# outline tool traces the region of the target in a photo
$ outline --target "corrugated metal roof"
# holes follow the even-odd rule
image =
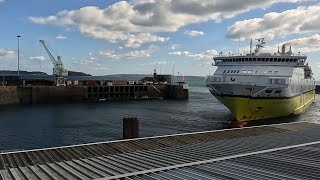
[[[227,179],[233,178],[238,179],[266,179],[272,177],[280,179],[294,179],[298,177],[313,178],[320,170],[320,155],[319,151],[320,143],[320,125],[308,123],[287,124],[240,129],[194,133],[119,141],[96,143],[83,145],[6,153],[0,153],[0,179],[92,179],[101,178],[116,179],[120,178],[129,179]],[[297,171],[287,171],[291,168]],[[307,169],[303,174],[303,169]]]
[[[200,162],[195,165],[190,165],[186,164],[185,166],[168,168],[164,170],[143,173],[125,177],[123,179],[254,179],[267,179],[265,180],[274,179],[319,179],[320,165],[320,141],[312,143],[302,144],[294,146],[273,149],[251,153],[219,159],[213,159],[207,162]],[[111,177],[115,179],[119,177]]]

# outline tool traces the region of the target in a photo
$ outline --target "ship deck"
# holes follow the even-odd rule
[[[121,179],[247,179],[318,179],[320,171],[320,124],[299,122],[274,125],[267,125],[263,126],[201,132],[133,139],[85,144],[70,146],[0,153],[0,179]]]

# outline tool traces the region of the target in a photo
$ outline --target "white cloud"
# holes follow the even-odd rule
[[[56,35],[56,39],[62,39],[60,40],[67,39],[67,37],[60,34],[57,36]]]
[[[203,35],[204,35],[204,32],[203,31],[199,31],[191,30],[192,31],[188,30],[183,33],[189,36],[192,37]]]
[[[292,34],[302,34],[312,32],[320,32],[320,5],[316,5],[318,6],[300,7],[279,13],[273,12],[265,14],[263,18],[256,18],[242,21],[238,21],[228,28],[227,36],[232,39],[247,38],[253,37],[256,38],[265,37],[269,39],[272,39],[277,36],[283,37]]]
[[[212,49],[201,53],[192,53],[188,51],[183,51],[183,52],[181,51],[169,52],[169,55],[173,55],[182,56],[190,57],[194,59],[201,60],[212,60],[213,57],[219,54],[218,53],[216,50]]]
[[[308,37],[306,37],[294,39],[287,41],[286,41],[281,44],[285,44],[288,46],[292,46],[293,50],[297,53],[299,52],[304,53],[308,53],[313,52],[320,51],[320,34],[315,34],[315,35]]]
[[[171,45],[170,49],[173,50],[180,48],[182,46],[179,44],[174,44],[172,45]]]
[[[5,0],[0,0],[0,3],[7,1]]]
[[[109,70],[111,68],[103,67],[94,67],[91,69],[98,70]]]
[[[301,54],[316,52],[320,51],[320,34],[317,34],[307,37],[298,38],[285,41],[282,42],[277,44],[266,45],[261,51],[263,53],[272,53],[272,54],[277,52],[279,46],[279,51],[282,51],[281,47],[284,43],[286,46],[286,51],[290,50],[289,49],[289,46],[292,46],[292,52],[297,55],[300,51]],[[248,54],[249,52],[249,47],[240,47],[240,53],[243,54]],[[252,52],[254,50],[253,48]]]
[[[147,66],[162,65],[166,65],[171,63],[173,62],[167,61],[155,61],[151,62],[140,64],[140,66]]]
[[[122,60],[131,59],[142,58],[146,58],[151,56],[151,54],[155,52],[157,47],[153,46],[150,46],[148,49],[140,50],[131,51],[127,53],[120,54],[116,54],[115,51],[101,51],[98,53],[99,55],[104,56],[110,58],[114,60]]]
[[[96,67],[101,67],[102,65],[101,63],[93,58],[86,58],[88,59],[78,60],[73,61],[73,64],[79,65],[83,65],[88,67],[92,67],[93,69],[93,67],[98,68]]]
[[[169,38],[158,36],[157,33],[164,32],[176,32],[178,29],[187,25],[209,21],[214,21],[218,22],[225,18],[231,18],[241,13],[249,11],[258,8],[265,8],[269,7],[273,4],[281,2],[296,3],[310,0],[269,0],[259,1],[247,0],[235,1],[191,0],[187,1],[183,0],[133,0],[128,2],[124,1],[117,2],[103,9],[98,7],[90,6],[83,7],[75,10],[65,10],[46,17],[29,17],[29,20],[38,24],[52,24],[69,28],[76,28],[84,35],[96,39],[103,39],[113,43],[121,43],[128,47],[138,47],[145,43],[162,42],[169,40]]]
[[[10,50],[0,49],[0,58],[11,58],[15,56],[15,51]]]
[[[32,56],[34,57],[29,57],[29,59],[39,62],[45,61],[45,57],[43,56]]]

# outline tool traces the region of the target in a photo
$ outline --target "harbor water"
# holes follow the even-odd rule
[[[122,139],[122,118],[133,116],[140,118],[140,137],[190,132],[214,130],[219,129],[226,128],[229,121],[232,117],[227,108],[225,107],[213,97],[205,86],[203,77],[187,77],[186,80],[189,85],[189,100],[185,101],[179,100],[144,100],[116,102],[83,103],[39,105],[13,105],[0,107],[0,151],[9,150],[42,148],[86,143]],[[302,121],[316,122],[320,123],[320,109],[319,96],[307,111],[301,115],[262,121],[257,122],[257,125],[262,124]]]

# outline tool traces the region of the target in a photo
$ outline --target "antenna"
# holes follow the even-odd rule
[[[252,37],[250,40],[250,55],[252,52]]]
[[[174,64],[173,62],[172,71],[172,82],[175,83],[175,79],[174,76],[175,78],[174,69]]]
[[[240,36],[239,34],[238,45],[238,55],[240,55]]]

